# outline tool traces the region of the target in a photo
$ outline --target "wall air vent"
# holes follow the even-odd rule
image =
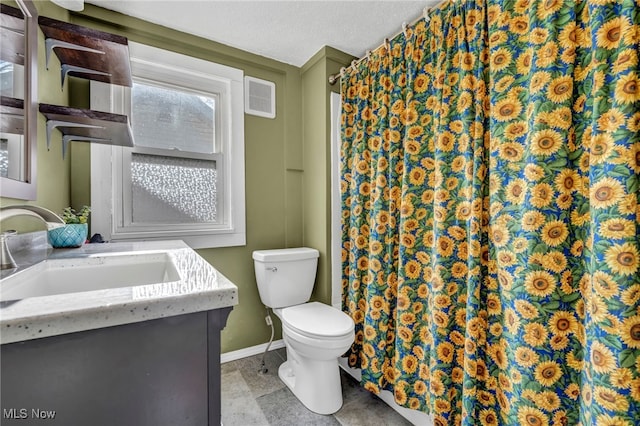
[[[271,118],[275,118],[276,114],[275,91],[275,83],[247,76],[245,76],[245,113],[262,117]]]

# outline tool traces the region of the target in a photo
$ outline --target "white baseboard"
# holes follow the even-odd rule
[[[242,349],[221,354],[221,363],[224,363],[244,358],[263,353],[267,347],[268,343],[264,343],[266,344],[262,344]],[[279,349],[285,347],[284,341],[280,338],[279,340],[273,341],[269,349],[272,350]]]
[[[434,426],[433,417],[425,413],[408,409],[404,407],[398,406],[395,402],[393,394],[388,391],[381,391],[377,396],[398,413],[414,425],[421,426]],[[361,381],[361,370],[348,366],[347,358],[340,357],[338,361],[341,368],[357,380]]]

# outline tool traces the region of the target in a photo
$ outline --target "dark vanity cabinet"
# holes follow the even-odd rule
[[[200,312],[7,344],[0,346],[2,376],[1,381],[2,425],[111,426],[220,426],[220,334],[232,307]]]

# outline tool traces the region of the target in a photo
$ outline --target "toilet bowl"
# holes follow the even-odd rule
[[[280,378],[297,398],[310,410],[320,414],[332,414],[340,409],[343,401],[338,362],[338,357],[345,353],[353,342],[355,337],[353,320],[345,313],[328,305],[309,301],[313,289],[319,252],[309,248],[296,248],[292,249],[264,250],[253,252],[256,277],[261,300],[266,306],[271,307],[282,323],[282,333],[287,353],[287,360],[280,366],[278,374]]]
[[[278,373],[280,378],[300,401],[311,411],[321,414],[332,414],[339,410],[343,404],[339,369],[337,359],[350,347],[354,340],[353,320],[344,313],[332,307],[316,302],[312,302],[286,308],[273,310],[281,320],[283,329],[283,338],[287,352],[287,360],[280,367]]]

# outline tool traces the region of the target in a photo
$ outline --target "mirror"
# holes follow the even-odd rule
[[[36,200],[37,98],[37,10],[33,2],[28,0],[16,0],[18,8],[0,3],[0,181],[0,196],[26,200]]]

